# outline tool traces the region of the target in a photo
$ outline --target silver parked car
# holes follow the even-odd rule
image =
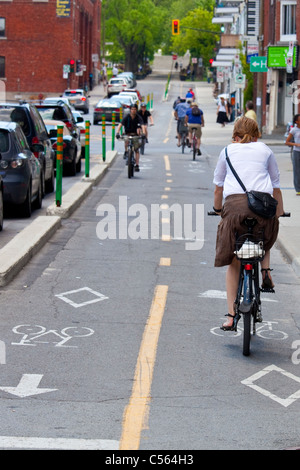
[[[89,102],[88,98],[91,96],[86,96],[85,91],[82,89],[68,89],[66,90],[65,90],[62,96],[69,99],[70,104],[71,104],[75,109],[83,111],[86,115],[89,111]]]
[[[115,94],[117,94],[121,92],[128,87],[128,83],[125,77],[114,77],[110,79],[107,86],[107,94],[108,98]]]

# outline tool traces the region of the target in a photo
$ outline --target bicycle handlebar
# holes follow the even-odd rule
[[[207,215],[212,216],[220,216],[220,213],[216,213],[215,211],[209,211],[208,210]],[[291,213],[289,212],[285,212],[278,217],[291,217]]]

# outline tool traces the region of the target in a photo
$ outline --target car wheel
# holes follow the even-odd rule
[[[36,198],[34,202],[34,208],[37,209],[41,209],[42,205],[42,181],[40,177],[40,182],[37,195]]]
[[[4,210],[3,201],[3,193],[1,189],[0,194],[0,231],[2,231],[3,227]]]
[[[80,173],[81,171],[81,155],[76,165],[76,172]]]
[[[45,182],[45,189],[47,193],[50,193],[54,191],[55,183],[54,167],[54,163],[51,171],[51,175],[50,179]]]
[[[42,170],[41,168],[42,182],[42,196],[44,199],[44,197],[46,193],[46,189],[45,174],[44,167]]]
[[[31,217],[32,210],[31,201],[31,181],[28,187],[26,198],[24,202],[20,206],[20,211],[22,216],[27,218]]]

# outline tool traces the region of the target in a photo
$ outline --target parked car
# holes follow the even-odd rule
[[[127,81],[125,78],[119,77],[121,78],[115,77],[114,77],[110,79],[107,86],[107,94],[108,98],[111,97],[111,96],[119,93],[128,87]]]
[[[39,159],[36,158],[33,152],[37,152],[42,151],[42,144],[32,144],[32,149],[30,149],[26,138],[20,126],[14,122],[8,122],[0,121],[0,152],[1,156],[0,165],[0,174],[3,181],[3,198],[4,206],[11,205],[17,206],[23,217],[31,217],[32,202],[36,208],[41,208],[42,204],[42,171]]]
[[[1,174],[0,175],[0,231],[2,231],[3,227],[4,212],[3,197],[3,182]]]
[[[5,121],[10,121],[18,123],[21,127],[26,137],[29,147],[31,148],[33,144],[41,144],[44,148],[34,154],[39,160],[42,170],[42,193],[44,197],[45,192],[54,192],[54,153],[45,126],[36,106],[31,103],[0,103],[0,120]]]
[[[123,110],[123,116],[128,112],[130,112],[130,108],[135,102],[132,96],[122,96],[121,94],[117,94],[119,95],[116,95],[117,100],[122,104]],[[109,98],[111,99],[115,98],[113,97]]]
[[[106,121],[112,121],[112,113],[115,112],[116,122],[120,122],[120,110],[123,109],[122,103],[118,99],[118,95],[110,98],[105,98],[99,101],[96,106],[94,110],[93,119],[93,124],[97,124],[102,121],[102,116],[104,113]],[[126,112],[124,108],[123,117]]]
[[[130,88],[132,88],[136,86],[136,79],[135,75],[131,72],[121,72],[121,73],[117,75],[121,77],[123,76],[127,76],[129,78],[130,82]]]
[[[137,93],[136,92],[132,92],[128,90],[126,91],[124,91],[119,94],[120,97],[127,97],[129,96],[133,98],[134,102],[135,103],[139,105],[140,103],[139,97]]]
[[[56,161],[57,143],[57,126],[63,126],[63,171],[64,175],[75,176],[77,172],[81,172],[81,147],[80,143],[77,138],[74,138],[70,132],[69,128],[62,121],[50,120],[45,119],[45,123],[52,146],[55,152],[55,159]]]
[[[81,157],[84,158],[85,156],[85,127],[86,127],[84,118],[83,118],[81,113],[80,111],[72,110],[72,113],[75,120],[80,133],[81,153]]]
[[[73,116],[71,108],[64,102],[61,101],[55,104],[47,103],[36,104],[36,106],[43,120],[47,119],[63,121],[69,129],[72,135],[76,138],[80,139],[80,133],[75,120]]]
[[[138,97],[139,101],[144,101],[144,100],[138,89],[134,88],[130,89],[125,89],[124,92],[132,93],[134,94],[136,93]]]
[[[82,89],[66,89],[63,94],[62,97],[67,98],[71,104],[76,110],[80,110],[84,112],[85,114],[89,113],[89,100],[87,99],[91,96],[86,96],[85,91]]]
[[[56,104],[61,101],[68,105],[72,110],[75,109],[68,98],[60,96],[56,97],[48,97],[46,98],[42,101],[43,103]]]

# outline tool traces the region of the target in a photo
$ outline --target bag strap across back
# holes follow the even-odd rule
[[[245,186],[241,180],[233,167],[228,155],[227,151],[227,147],[225,147],[225,149],[226,161],[227,161],[230,168],[233,174],[237,180],[244,191],[245,192],[247,192],[247,190]]]

